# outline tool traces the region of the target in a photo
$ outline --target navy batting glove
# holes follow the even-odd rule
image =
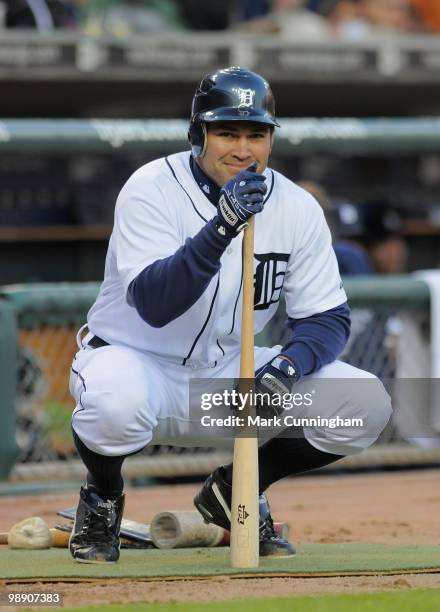
[[[264,204],[264,197],[267,191],[267,187],[264,182],[266,177],[255,172],[257,164],[255,162],[246,170],[239,173],[221,188],[218,206],[218,219],[216,225],[217,229],[220,234],[234,237],[247,226],[249,218],[263,210]]]
[[[286,394],[291,394],[292,386],[300,377],[296,371],[294,364],[286,357],[279,355],[256,371],[255,376],[255,393],[264,394],[264,398],[258,400],[256,406],[259,415],[267,417],[280,416],[284,410],[282,401],[275,401],[275,396],[283,397]]]

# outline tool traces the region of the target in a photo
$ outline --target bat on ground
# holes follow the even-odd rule
[[[56,547],[67,547],[68,542],[70,533],[66,533],[61,531],[57,527],[51,528],[49,530],[52,537],[52,541],[51,546]],[[0,532],[0,545],[8,545],[8,538],[9,532]]]
[[[146,548],[155,547],[150,535],[150,525],[126,519],[122,519],[121,528],[120,532],[121,536],[127,540],[144,544]],[[76,511],[76,507],[73,507],[57,512],[57,515],[69,519],[73,521],[75,519]]]
[[[200,534],[205,532],[209,535],[204,544],[205,545],[214,545],[214,543],[208,544],[208,539],[212,540],[212,535],[207,531],[213,527],[206,524],[200,514],[196,511],[175,511],[171,512],[162,512],[155,515],[150,524],[143,523],[127,519],[122,519],[120,535],[124,538],[140,544],[145,544],[147,548],[153,546],[161,548],[160,539],[163,539],[165,532],[169,541],[164,547],[170,548],[170,541],[177,539],[180,535],[186,538],[186,533],[191,530],[193,534],[198,531],[200,540]],[[287,523],[283,522],[274,522],[275,533],[288,540],[289,527]],[[230,545],[230,532],[226,530],[221,530],[221,536],[215,544],[217,546],[226,546]],[[73,507],[68,509],[57,512],[58,515],[73,521],[75,517],[76,509],[77,508]],[[196,546],[195,540],[192,540],[190,546]],[[157,537],[152,537],[151,530],[151,526],[153,526],[153,533]],[[195,524],[198,529],[193,529]],[[158,527],[162,527],[161,531]]]
[[[123,520],[124,526],[121,530],[121,548],[128,549],[139,548],[144,549],[156,547],[161,548],[178,548],[186,546],[228,546],[230,542],[230,532],[219,528],[216,533],[213,526],[207,526],[203,521],[198,512],[187,512],[175,511],[156,514],[151,523],[153,527],[150,538],[151,525],[129,520]],[[51,546],[56,547],[67,548],[75,514],[75,508],[70,508],[57,513],[61,516],[70,520],[70,523],[59,524],[49,529],[52,539]],[[288,524],[279,522],[274,524],[275,531],[282,537],[288,540]],[[6,545],[8,541],[8,532],[0,532],[0,545]],[[130,537],[123,537],[128,532]]]

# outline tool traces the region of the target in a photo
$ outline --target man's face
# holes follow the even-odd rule
[[[230,121],[207,124],[207,142],[203,156],[197,158],[198,163],[202,169],[217,185],[222,186],[229,180],[241,171],[257,161],[257,172],[262,173],[267,166],[268,160],[272,145],[273,137],[271,128],[263,124],[248,122]]]
[[[373,25],[385,28],[406,31],[411,28],[411,9],[409,0],[363,0],[360,5],[360,11]]]
[[[405,241],[399,237],[391,237],[380,242],[371,248],[369,252],[372,261],[376,272],[382,274],[398,274],[404,272],[408,256],[408,250]]]

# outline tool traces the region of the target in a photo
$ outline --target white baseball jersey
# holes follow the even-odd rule
[[[145,322],[130,303],[127,292],[129,285],[143,269],[157,260],[171,256],[202,228],[218,212],[194,180],[189,162],[191,153],[183,152],[145,164],[131,176],[121,191],[116,204],[114,226],[107,254],[104,280],[97,299],[89,312],[88,323],[90,331],[112,344],[129,346],[172,361],[195,367],[208,367],[239,351],[241,331],[242,234],[234,238],[221,257],[221,267],[197,302],[180,316],[161,328],[154,328]],[[307,317],[340,305],[347,300],[341,281],[329,231],[321,208],[312,196],[276,171],[266,168],[265,175],[268,188],[263,211],[255,216],[254,267],[255,305],[255,333],[260,332],[275,313],[282,289],[285,295],[287,315],[295,319]],[[161,296],[151,295],[149,299],[156,300]]]

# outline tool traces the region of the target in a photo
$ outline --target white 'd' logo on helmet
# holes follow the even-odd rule
[[[254,102],[255,92],[254,90],[250,89],[237,88],[235,91],[239,97],[239,102],[238,107],[239,109],[244,108],[252,107]]]

